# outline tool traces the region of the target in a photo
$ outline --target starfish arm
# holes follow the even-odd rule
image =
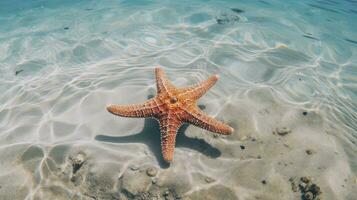
[[[213,75],[204,81],[198,84],[191,87],[185,88],[180,89],[181,96],[185,96],[192,99],[196,100],[203,96],[217,81],[219,77],[217,76],[219,75]]]
[[[158,67],[155,70],[156,75],[156,79],[157,89],[158,93],[164,92],[168,92],[169,90],[173,88],[173,86],[168,79],[167,79],[165,74],[162,68]]]
[[[155,114],[159,112],[159,106],[155,98],[151,99],[150,99],[145,102],[140,104],[122,105],[111,105],[107,106],[107,110],[112,114],[124,117],[132,117],[136,118],[145,117],[151,117],[155,115]]]
[[[161,146],[163,158],[166,162],[171,162],[173,159],[175,145],[177,132],[182,123],[181,121],[171,115],[172,116],[168,115],[166,117],[160,118],[159,123],[160,123],[161,141]]]
[[[207,130],[217,133],[227,135],[231,134],[234,130],[232,127],[209,116],[198,108],[194,108],[191,112],[186,112],[186,117],[185,117],[187,122]]]

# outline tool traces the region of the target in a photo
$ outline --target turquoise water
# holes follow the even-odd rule
[[[214,73],[220,74],[221,80],[202,102],[207,107],[204,111],[229,121],[244,117],[230,113],[225,106],[230,105],[238,109],[240,103],[248,102],[256,97],[251,92],[263,90],[262,100],[254,103],[248,114],[271,100],[270,95],[277,99],[274,105],[289,105],[286,109],[303,109],[320,116],[324,122],[318,130],[332,129],[326,133],[345,154],[342,159],[350,172],[348,180],[356,178],[357,106],[357,2],[353,0],[251,1],[167,1],[107,0],[103,1],[85,0],[78,1],[58,0],[46,1],[42,0],[10,1],[2,0],[0,4],[0,122],[0,152],[14,152],[15,157],[31,146],[36,146],[41,153],[35,158],[41,163],[56,145],[81,146],[81,150],[101,147],[103,155],[109,149],[119,152],[120,145],[113,147],[95,139],[99,135],[129,135],[142,129],[136,125],[144,121],[113,118],[105,112],[105,105],[111,103],[137,103],[156,93],[152,70],[157,66],[161,66],[176,85],[183,86],[195,83]],[[356,185],[346,189],[329,189],[327,199],[353,199],[352,192]],[[28,183],[23,191],[24,197],[31,199],[43,182],[43,172],[38,172],[35,183]],[[21,185],[23,172],[2,172],[2,177],[18,177],[12,186]],[[254,124],[258,133],[263,129],[257,117],[253,115],[245,122]],[[136,153],[121,156],[121,163],[129,162]],[[178,150],[177,161],[184,158],[184,150]],[[285,121],[280,113],[273,114],[280,121]],[[246,135],[244,127],[235,134]],[[29,170],[36,174],[39,164]],[[150,147],[139,147],[150,154]],[[149,162],[158,165],[154,156]],[[4,164],[4,170],[11,169],[10,165]],[[4,163],[15,163],[6,158]],[[45,192],[39,196],[46,199]],[[240,189],[235,190],[238,196]]]
[[[235,81],[248,87],[259,85],[265,85],[274,87],[286,95],[290,100],[300,103],[315,101],[334,109],[336,118],[341,117],[347,128],[356,131],[355,101],[356,97],[356,24],[357,6],[355,1],[198,1],[181,1],[177,3],[170,1],[29,1],[24,2],[2,1],[0,5],[0,20],[2,27],[0,31],[1,59],[1,90],[6,93],[16,82],[26,84],[37,78],[50,76],[54,71],[63,70],[85,69],[89,65],[104,63],[113,60],[124,66],[149,66],[160,64],[169,68],[196,67],[201,63],[206,66],[211,64],[231,72]],[[232,8],[239,8],[244,12],[233,12]],[[280,45],[287,46],[283,51],[276,47]],[[222,24],[216,23],[220,19],[228,20]],[[15,77],[15,71],[22,71]]]

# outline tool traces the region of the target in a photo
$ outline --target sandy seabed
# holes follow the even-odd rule
[[[341,16],[304,3],[294,3],[295,10],[285,4],[248,3],[244,4],[215,2],[208,4],[196,3],[148,2],[140,6],[124,1],[120,4],[111,0],[102,5],[94,2],[56,6],[49,4],[31,9],[25,8],[16,15],[10,12],[0,16],[0,22],[10,21],[0,33],[0,196],[3,200],[42,199],[222,199],[269,200],[310,199],[357,199],[357,153],[355,77],[356,51],[353,41],[342,37],[351,38],[355,30],[345,16]],[[173,162],[169,165],[162,161],[158,123],[154,120],[124,118],[111,115],[105,109],[108,104],[140,103],[155,94],[154,67],[161,66],[175,85],[183,87],[202,81],[212,74],[219,74],[220,80],[199,102],[199,106],[208,114],[231,125],[236,131],[230,136],[217,135],[191,125],[182,127],[179,132]],[[346,23],[331,22],[317,26],[315,21],[341,17]],[[342,36],[338,40],[330,35]],[[321,30],[329,30],[325,36]],[[238,6],[241,10],[230,10]]]

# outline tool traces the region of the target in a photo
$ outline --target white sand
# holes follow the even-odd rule
[[[102,66],[102,72],[98,74],[83,74],[79,80],[73,80],[67,85],[52,84],[58,80],[49,78],[44,84],[53,88],[46,98],[42,96],[27,102],[20,98],[23,102],[1,112],[5,119],[1,143],[1,199],[70,199],[85,199],[96,198],[101,199],[132,198],[142,196],[149,198],[180,197],[188,199],[291,199],[298,198],[302,193],[292,191],[289,179],[293,177],[298,181],[300,177],[309,176],[321,189],[323,199],[353,199],[353,191],[356,187],[354,170],[355,162],[354,146],[343,140],[339,134],[339,130],[329,126],[319,110],[308,109],[303,106],[286,103],[277,97],[275,92],[267,87],[259,87],[247,90],[243,93],[233,90],[235,86],[227,84],[227,75],[222,74],[221,79],[216,85],[199,103],[205,106],[205,112],[232,125],[236,131],[230,136],[222,137],[192,126],[181,129],[173,162],[170,166],[164,164],[161,157],[159,138],[159,130],[154,120],[132,119],[113,116],[104,109],[107,103],[134,103],[144,101],[146,97],[154,92],[154,68],[128,70],[111,79],[111,71]],[[194,76],[187,73],[183,76],[173,76],[174,73],[181,74],[184,70],[177,71],[167,70],[169,76],[175,83],[187,81]],[[284,127],[291,131],[283,136],[275,133]],[[158,173],[153,177],[148,176],[146,171],[149,167]],[[33,94],[33,90],[23,90],[23,97]],[[88,80],[96,80],[80,89]],[[116,79],[122,80],[122,84],[114,84]],[[311,150],[312,154],[308,155],[305,150]],[[129,74],[142,74],[142,76],[133,76]],[[101,79],[91,79],[94,75]]]
[[[124,6],[110,1],[105,5],[94,3],[57,7],[50,4],[48,8],[21,11],[21,15],[5,14],[0,17],[0,22],[9,21],[0,32],[0,200],[65,199],[210,199],[277,200],[302,199],[303,192],[297,187],[301,177],[309,177],[321,190],[321,200],[349,199],[357,199],[357,155],[355,86],[354,65],[357,61],[356,51],[344,40],[324,34],[353,36],[347,19],[317,25],[316,21],[334,18],[315,9],[310,10],[301,2],[289,7],[285,4],[266,5],[261,3],[259,7],[251,3],[226,5],[222,3],[203,4],[199,2],[182,5],[167,2],[162,6],[147,4],[137,7],[131,5],[132,1],[123,2]],[[183,127],[179,133],[173,163],[169,166],[162,162],[158,127],[155,121],[116,117],[106,111],[106,105],[114,103],[122,104],[142,102],[155,93],[154,70],[155,66],[162,66],[172,82],[178,86],[186,86],[202,80],[212,74],[218,74],[221,80],[198,102],[208,114],[233,126],[236,130],[231,136],[223,137],[193,126]],[[220,9],[235,6],[246,10],[240,24],[219,25],[214,18],[220,14]],[[308,32],[324,41],[309,39],[301,35]]]

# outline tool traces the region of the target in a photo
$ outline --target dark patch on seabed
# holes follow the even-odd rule
[[[240,17],[236,15],[233,15],[223,14],[217,17],[216,18],[216,22],[219,24],[224,24],[238,22],[240,21]]]
[[[315,37],[311,36],[311,34],[304,34],[303,37],[311,39],[316,40],[318,41],[319,39]]]
[[[225,12],[221,14],[218,16],[216,16],[216,20],[217,24],[226,24],[240,22],[241,20],[241,16],[237,13],[241,13],[245,12],[244,10],[237,8],[230,8],[231,12]]]
[[[312,7],[327,11],[335,13],[339,13],[339,12],[333,9],[324,7],[319,5],[311,4],[307,4],[311,7]]]
[[[258,2],[260,2],[266,5],[272,5],[270,3],[266,1],[261,0]]]
[[[241,13],[246,12],[244,10],[237,8],[231,8],[232,11],[236,13]]]
[[[317,1],[317,3],[322,4],[326,4],[333,5],[334,6],[339,4],[340,3],[332,0],[319,0],[321,1]]]
[[[357,45],[357,41],[345,38],[344,40]]]
[[[21,70],[17,70],[15,73],[16,76],[25,70],[21,69]]]
[[[357,3],[357,0],[344,0],[351,3]]]

